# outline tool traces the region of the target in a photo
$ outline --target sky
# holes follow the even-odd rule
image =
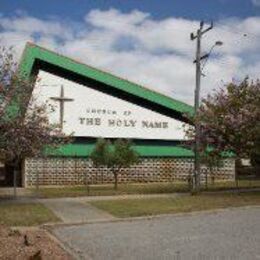
[[[216,41],[222,41],[224,45],[213,48],[210,57],[203,66],[202,88],[202,97],[231,81],[239,82],[246,76],[255,79],[260,77],[260,0],[155,0],[20,0],[0,0],[0,46],[14,46],[16,58],[19,59],[26,42],[29,41],[80,61],[99,68],[193,105],[195,81],[195,68],[194,61],[196,42],[190,40],[190,33],[197,30],[201,19],[205,22],[205,29],[212,20],[214,24],[214,28],[202,37],[202,54],[209,52]]]

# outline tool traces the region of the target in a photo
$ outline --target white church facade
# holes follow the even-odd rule
[[[118,138],[125,138],[133,140],[133,147],[138,153],[141,159],[140,163],[122,171],[119,177],[119,182],[165,182],[177,180],[187,180],[192,173],[193,165],[193,152],[189,149],[183,147],[184,136],[183,123],[188,123],[185,114],[193,112],[193,107],[181,102],[108,73],[78,62],[66,57],[32,44],[27,44],[20,65],[21,70],[29,76],[36,76],[41,79],[35,83],[33,92],[40,102],[47,102],[56,109],[48,115],[51,123],[60,123],[65,134],[73,134],[74,138],[73,143],[67,144],[43,158],[25,158],[22,167],[22,186],[34,186],[37,178],[40,185],[68,185],[97,184],[113,182],[113,174],[106,169],[96,169],[91,163],[89,157],[98,137],[106,138],[112,141]],[[234,179],[234,162],[233,158],[226,158],[221,168],[216,169],[214,177],[222,179]]]

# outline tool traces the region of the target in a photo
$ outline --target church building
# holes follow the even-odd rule
[[[119,176],[119,182],[123,183],[130,182],[166,182],[178,180],[187,180],[192,173],[193,167],[193,151],[183,147],[184,134],[183,123],[187,123],[185,114],[193,113],[193,107],[182,102],[121,78],[30,43],[28,43],[24,51],[20,65],[21,70],[28,75],[41,78],[35,84],[34,93],[41,102],[49,102],[56,109],[49,117],[51,123],[60,123],[64,133],[69,134],[73,133],[74,139],[73,143],[64,145],[55,152],[48,154],[47,158],[26,158],[22,165],[21,186],[25,187],[35,185],[37,178],[40,185],[67,185],[98,184],[113,182],[113,174],[104,168],[100,169],[95,168],[89,158],[98,137],[106,138],[112,141],[118,138],[125,138],[133,140],[133,147],[138,153],[141,159],[139,163],[127,169],[123,170]],[[222,167],[216,170],[215,177],[222,179],[234,179],[234,159],[226,158]]]

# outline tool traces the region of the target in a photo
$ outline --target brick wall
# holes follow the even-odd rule
[[[108,169],[104,168],[99,169],[92,166],[90,159],[76,158],[31,158],[24,161],[24,182],[25,186],[30,186],[35,185],[37,178],[39,179],[39,185],[83,185],[87,183],[92,184],[113,183],[113,174]],[[122,170],[119,176],[119,183],[134,182],[167,182],[177,180],[187,180],[190,175],[191,175],[193,167],[193,159],[173,158],[143,158],[140,163],[129,168]],[[214,179],[234,179],[235,175],[235,165],[233,159],[227,159],[223,161],[223,167],[214,170]],[[202,167],[202,180],[205,176],[205,173],[209,171],[204,167]]]

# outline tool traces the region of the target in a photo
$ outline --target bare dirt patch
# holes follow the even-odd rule
[[[54,239],[50,237],[47,231],[39,229],[27,229],[23,230],[17,229],[13,229],[0,225],[0,259],[18,259],[16,260],[23,259],[39,260],[42,259],[55,259],[55,260],[59,259],[66,260],[73,259]]]

